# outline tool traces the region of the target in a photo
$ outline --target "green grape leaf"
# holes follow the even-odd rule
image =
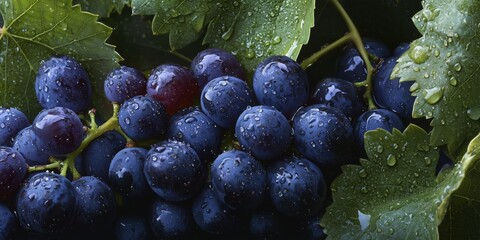
[[[119,66],[118,62],[122,59],[115,51],[113,46],[105,43],[106,39],[111,35],[112,29],[103,24],[96,22],[97,16],[80,10],[78,5],[72,7],[71,0],[8,0],[0,2],[0,12],[4,20],[4,27],[0,29],[0,92],[4,93],[0,98],[0,106],[16,107],[24,111],[30,118],[35,116],[41,108],[37,102],[35,95],[34,83],[36,74],[42,60],[46,59],[55,54],[62,54],[69,55],[78,60],[91,76],[94,104],[98,107],[105,107],[107,103],[103,93],[103,81],[106,75],[113,69]]]
[[[394,128],[393,135],[381,129],[367,132],[365,136],[365,147],[370,160],[361,160],[361,166],[352,165],[343,167],[344,173],[336,179],[332,185],[333,204],[328,207],[321,223],[325,228],[327,235],[333,239],[438,239],[439,235],[438,226],[441,222],[449,205],[449,199],[462,198],[457,196],[461,183],[471,186],[472,182],[468,180],[464,181],[466,173],[470,171],[480,158],[480,134],[470,144],[467,151],[453,168],[442,171],[439,177],[435,177],[436,165],[439,154],[438,148],[429,146],[429,135],[422,129],[414,125],[409,125],[403,134]],[[476,201],[477,196],[471,201]]]
[[[258,1],[246,0],[225,1],[217,0],[179,1],[173,0],[132,0],[133,14],[155,14],[152,27],[154,34],[161,34],[168,33],[171,49],[179,49],[196,40],[202,35],[204,28],[208,28],[203,42],[211,46],[225,49],[234,53],[245,67],[247,71],[252,72],[256,65],[264,58],[271,55],[285,55],[296,59],[303,44],[307,44],[310,34],[310,29],[314,23],[314,16],[315,0],[273,0],[263,1],[260,5]]]
[[[126,4],[129,4],[129,0],[73,0],[74,5],[75,4],[80,4],[82,8],[83,11],[87,11],[98,15],[101,17],[105,18],[110,16],[110,15],[114,9],[119,13],[121,12]]]
[[[475,82],[480,78],[478,60],[480,53],[480,45],[478,39],[480,35],[480,29],[477,25],[480,21],[480,1],[462,0],[457,1],[443,0],[425,0],[423,4],[423,9],[414,16],[413,20],[422,37],[412,42],[409,51],[401,56],[396,67],[393,72],[392,77],[400,77],[402,81],[416,81],[411,89],[412,95],[416,96],[413,113],[413,117],[422,117],[433,118],[432,122],[433,130],[431,137],[431,144],[437,146],[446,144],[450,153],[456,152],[460,147],[468,142],[480,129],[480,99],[477,94],[480,90],[480,84]]]

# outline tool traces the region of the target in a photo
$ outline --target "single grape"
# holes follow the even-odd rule
[[[133,147],[131,148],[126,148],[119,151],[113,158],[110,164],[109,171],[109,182],[113,189],[121,193],[124,197],[134,199],[139,199],[149,195],[151,191],[143,173],[143,169],[147,154],[147,149]]]
[[[386,58],[375,74],[373,80],[373,96],[376,103],[380,107],[389,109],[399,115],[404,120],[409,122],[413,120],[412,114],[413,106],[415,99],[415,97],[411,95],[410,88],[413,85],[414,81],[400,82],[399,78],[391,79],[390,77],[394,67],[395,67],[397,58]]]
[[[84,176],[72,182],[72,184],[76,192],[77,206],[77,213],[73,224],[73,228],[75,232],[83,234],[97,233],[101,233],[112,226],[116,216],[116,201],[114,193],[107,184],[95,177],[91,176]]]
[[[192,205],[193,218],[200,229],[206,232],[217,235],[229,235],[238,233],[242,230],[243,222],[242,216],[237,212],[229,208],[220,202],[215,196],[214,191],[211,186],[205,186],[201,192],[194,198]]]
[[[247,152],[251,152],[258,160],[273,160],[282,156],[285,152],[289,150],[291,141],[291,128],[287,119],[281,112],[272,107],[260,105],[248,108],[239,116],[235,128],[235,134],[240,144]]]
[[[49,59],[41,62],[35,81],[35,88],[38,101],[44,109],[48,109],[56,107],[65,107],[77,112],[87,110],[91,100],[91,86],[88,74],[76,60],[68,56],[54,56]]]
[[[184,143],[171,140],[173,141],[164,141],[156,145],[148,152],[144,167],[144,173],[148,183],[154,192],[163,199],[170,201],[183,201],[189,199],[197,193],[203,185],[203,182],[206,175],[206,170],[203,163],[193,149]]]
[[[238,78],[229,76],[222,76],[214,79],[207,83],[201,94],[201,105],[202,111],[218,125],[226,129],[234,127],[238,117],[248,106],[252,106],[255,102],[253,93],[246,82]]]
[[[367,156],[364,149],[364,135],[367,131],[374,130],[379,128],[392,132],[393,128],[403,131],[405,127],[402,121],[398,115],[391,111],[386,109],[374,109],[366,112],[359,116],[355,123],[354,132],[355,141],[357,145],[362,151],[363,156]]]
[[[151,232],[151,228],[148,220],[144,216],[140,215],[122,214],[117,219],[114,225],[114,234],[116,240],[148,240],[153,239],[153,233]]]
[[[89,175],[94,176],[105,182],[109,182],[109,168],[111,164],[112,160],[117,153],[125,147],[126,141],[124,137],[119,133],[115,131],[108,131],[104,133],[104,134],[90,142],[88,146],[82,151],[81,158],[79,162],[80,167],[81,171],[83,171],[85,175]]]
[[[250,237],[257,239],[288,239],[286,235],[290,229],[288,227],[288,222],[287,218],[283,215],[277,212],[273,207],[268,206],[262,206],[259,208],[250,215],[249,223],[248,224]]]
[[[355,146],[353,142],[353,128],[348,118],[338,109],[328,106],[320,104],[315,104],[302,109],[295,115],[292,126],[294,130],[294,140],[296,148],[301,154],[321,167],[330,167],[343,165],[355,155],[351,148]]]
[[[45,153],[44,148],[40,141],[33,131],[32,126],[28,126],[19,132],[16,137],[12,148],[19,152],[24,158],[26,163],[30,166],[41,165],[45,165],[49,163],[49,154]]]
[[[27,171],[27,165],[24,158],[20,153],[10,147],[6,147],[0,146],[0,199],[7,199],[12,196],[21,185],[26,175]]]
[[[136,96],[125,101],[118,113],[119,124],[122,130],[131,138],[137,141],[158,138],[163,136],[168,126],[168,116],[163,105],[159,102],[147,96]]]
[[[75,190],[72,184],[67,178],[55,173],[43,172],[34,175],[28,178],[23,186],[19,189],[16,201],[16,210],[17,216],[22,227],[39,233],[56,233],[61,232],[69,228],[75,217],[76,211],[76,202],[77,202]]]
[[[104,82],[104,87],[105,97],[112,102],[122,103],[126,100],[139,95],[146,95],[146,90],[147,80],[143,73],[138,70],[134,68],[125,66],[120,67],[115,69],[111,72],[107,76]]]
[[[83,139],[83,126],[81,121],[77,114],[68,108],[62,107],[53,107],[55,108],[42,110],[35,118],[32,125],[33,131],[40,141],[40,145],[44,147],[45,153],[55,156],[62,156],[72,152],[79,147]]]
[[[313,104],[322,104],[337,108],[344,114],[352,121],[353,120],[366,110],[366,105],[361,95],[358,91],[357,87],[351,82],[342,79],[336,78],[325,78],[316,84],[315,88],[312,90],[310,102]]]
[[[220,149],[222,137],[222,129],[197,107],[192,107],[180,111],[170,119],[168,134],[169,139],[180,141],[184,142],[194,149],[200,158],[205,163],[209,163],[220,153]]]
[[[265,195],[266,187],[266,171],[261,164],[261,163],[245,152],[236,150],[230,150],[219,155],[212,164],[210,174],[214,193],[218,200],[227,206],[233,209],[252,210],[262,203]]]
[[[284,56],[272,56],[262,61],[257,67],[253,76],[253,89],[259,103],[268,106],[273,106],[287,117],[289,118],[295,113],[298,108],[306,103],[308,99],[309,91],[308,77],[301,66],[291,58]]]
[[[148,78],[147,87],[147,95],[162,103],[168,114],[173,115],[178,111],[189,106],[192,106],[197,99],[199,92],[199,88],[193,74],[190,70],[175,64],[163,64],[154,69]]]
[[[193,218],[191,208],[188,202],[168,202],[159,198],[153,203],[150,218],[150,225],[155,236],[159,239],[180,240],[193,238],[196,226]]]
[[[326,196],[327,187],[321,170],[314,164],[307,159],[294,157],[290,157],[280,161],[274,162],[268,169],[268,185],[270,198],[277,211],[291,217],[305,217],[313,215],[319,211]]]
[[[24,113],[17,109],[13,108],[0,108],[0,146],[5,146],[12,147],[14,139],[18,132],[30,125],[28,120]]]
[[[231,76],[236,77],[241,79],[245,79],[245,74],[243,69],[240,63],[234,55],[221,49],[214,48],[210,48],[202,51],[198,53],[191,63],[191,68],[196,79],[198,83],[199,88],[201,91],[209,81],[218,77],[225,76]]]
[[[349,45],[340,56],[337,63],[337,70],[336,77],[352,82],[352,83],[359,82],[366,80],[367,72],[365,64],[363,59],[355,46]],[[367,52],[373,56],[379,58],[385,58],[389,56],[390,52],[387,46],[382,42],[378,40],[369,38],[364,38],[363,41],[364,46]]]
[[[5,204],[1,203],[0,204],[0,239],[6,240],[11,239],[13,239],[13,234],[17,231],[18,225],[17,220],[14,214]]]

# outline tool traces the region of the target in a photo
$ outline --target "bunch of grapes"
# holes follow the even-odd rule
[[[235,56],[220,49],[207,49],[199,53],[188,68],[174,64],[163,64],[152,70],[148,77],[136,69],[124,66],[114,70],[106,78],[104,84],[105,97],[114,104],[114,114],[109,120],[96,119],[95,110],[88,110],[91,105],[92,91],[88,74],[76,60],[67,56],[55,56],[42,62],[35,80],[36,97],[43,109],[31,123],[22,112],[14,108],[0,108],[0,239],[85,239],[89,237],[107,239],[245,239],[321,239],[326,237],[318,223],[325,208],[331,201],[329,184],[341,172],[340,167],[346,164],[357,164],[362,157],[366,157],[363,142],[364,132],[378,128],[401,130],[414,120],[411,116],[414,99],[410,94],[411,84],[389,79],[397,58],[408,49],[408,44],[401,44],[393,53],[380,41],[364,38],[364,44],[374,63],[373,96],[377,108],[368,109],[362,93],[366,90],[355,85],[365,80],[367,73],[364,61],[355,47],[347,46],[339,57],[336,74],[316,82],[310,81],[299,63],[285,56],[270,56],[259,64],[252,76],[247,76]]]

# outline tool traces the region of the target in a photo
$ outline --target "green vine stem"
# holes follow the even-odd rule
[[[128,137],[121,129],[118,122],[118,113],[121,106],[117,103],[113,103],[113,112],[112,116],[103,124],[99,126],[97,125],[95,117],[95,111],[93,108],[88,114],[90,117],[91,122],[90,127],[87,132],[87,136],[83,140],[80,146],[76,150],[71,153],[63,160],[56,159],[52,158],[51,161],[52,163],[45,165],[34,166],[30,166],[28,169],[29,172],[49,170],[60,169],[60,175],[66,176],[69,169],[71,172],[74,180],[81,177],[75,166],[75,160],[78,155],[95,139],[99,137],[108,131],[114,130],[122,134],[128,142],[133,143],[133,140]]]
[[[325,55],[329,52],[337,48],[346,44],[347,42],[352,41],[358,50],[360,55],[364,61],[366,68],[367,72],[367,76],[364,81],[355,83],[356,87],[365,87],[366,89],[364,97],[368,103],[369,109],[375,109],[376,107],[373,101],[372,94],[372,83],[373,67],[369,58],[369,55],[365,48],[359,32],[352,20],[348,14],[338,0],[330,0],[331,2],[336,8],[344,20],[349,32],[345,35],[334,42],[330,44],[318,51],[308,58],[301,63],[301,68],[306,69],[314,63],[320,58]]]

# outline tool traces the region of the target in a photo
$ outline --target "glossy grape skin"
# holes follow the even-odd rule
[[[399,82],[399,78],[391,79],[390,78],[393,68],[395,67],[397,58],[387,58],[380,66],[373,79],[373,96],[376,103],[379,107],[389,109],[397,114],[406,121],[413,121],[412,113],[415,97],[411,95],[410,88],[413,85],[414,81]]]
[[[211,80],[218,77],[225,76],[231,76],[236,77],[241,79],[245,79],[245,74],[243,68],[240,63],[233,54],[230,53],[221,49],[214,48],[210,48],[202,51],[198,53],[191,63],[191,69],[198,83],[199,89],[202,90],[207,83]]]
[[[28,167],[22,155],[18,152],[10,147],[6,147],[0,146],[0,199],[7,199],[12,196],[21,185],[26,175]]]
[[[159,198],[153,203],[150,218],[150,225],[155,236],[159,239],[180,240],[193,238],[196,226],[192,214],[190,204],[187,202],[168,202]]]
[[[292,130],[286,117],[280,112],[273,107],[260,105],[248,108],[239,116],[235,128],[235,133],[238,140],[243,149],[248,152],[251,152],[257,159],[265,161],[272,160],[281,157],[290,147]]]
[[[62,107],[55,107],[55,108],[43,110],[35,118],[32,125],[33,131],[40,141],[40,143],[44,148],[45,153],[54,156],[62,156],[72,152],[79,147],[83,139],[83,126],[81,121],[77,114],[68,108]]]
[[[149,195],[151,191],[143,173],[143,169],[148,150],[141,148],[133,147],[131,148],[126,148],[119,151],[113,158],[110,164],[109,171],[109,182],[113,189],[121,193],[124,197],[132,199],[139,199]]]
[[[220,202],[215,196],[214,191],[211,186],[205,186],[201,192],[194,198],[192,205],[193,218],[200,229],[206,232],[217,235],[227,235],[240,232],[243,224],[242,216],[237,212],[229,208]]]
[[[359,82],[366,80],[367,73],[365,64],[357,49],[353,46],[348,46],[340,56],[337,63],[337,72],[335,76],[342,79],[352,82],[352,83]],[[376,57],[381,58],[385,58],[389,56],[390,52],[387,46],[382,42],[378,40],[369,38],[363,38],[363,43],[365,48],[368,53]]]
[[[41,165],[45,165],[49,163],[49,155],[44,152],[41,142],[35,134],[31,126],[28,126],[19,132],[16,137],[12,148],[21,153],[24,158],[26,163],[30,166]]]
[[[149,240],[153,238],[153,234],[151,231],[150,225],[147,219],[143,216],[139,215],[135,215],[123,214],[117,218],[114,228],[115,236],[115,240]]]
[[[308,159],[312,161],[320,167],[337,167],[345,163],[352,158],[354,144],[353,141],[353,128],[348,118],[338,109],[328,106],[320,104],[314,104],[299,110],[293,120],[292,127],[294,130],[294,142],[298,151]]]
[[[112,225],[116,216],[117,207],[116,204],[115,194],[107,184],[95,177],[91,176],[84,176],[72,182],[72,184],[76,192],[77,206],[78,211],[73,224],[74,231],[82,234],[93,233],[102,233],[105,229],[109,229]]]
[[[23,129],[30,125],[28,120],[25,114],[19,110],[14,108],[0,108],[0,146],[6,146],[11,147],[13,144],[14,138],[17,134],[19,132]]]
[[[146,90],[147,80],[143,73],[136,69],[131,67],[124,66],[120,66],[109,73],[104,81],[104,89],[105,95],[110,102],[122,103],[126,100],[133,97],[140,95],[146,95]]]
[[[380,128],[392,133],[393,128],[403,131],[405,128],[404,124],[398,115],[391,111],[386,109],[374,109],[366,112],[359,116],[355,124],[354,131],[355,142],[359,148],[363,151],[363,155],[366,156],[364,148],[364,135],[367,131],[376,129]]]
[[[285,56],[271,56],[260,63],[257,67],[253,76],[253,89],[259,103],[268,106],[273,106],[287,117],[290,118],[300,106],[306,104],[309,94],[309,89],[308,78],[305,72],[297,62],[290,58]]]
[[[67,56],[53,56],[53,57],[42,62],[37,74],[35,81],[35,88],[38,101],[44,109],[48,109],[56,107],[65,107],[71,109],[75,112],[87,110],[91,100],[91,85],[89,77],[87,73],[77,61],[71,57]]]
[[[197,107],[192,107],[180,111],[171,118],[169,123],[168,134],[169,139],[180,141],[184,142],[194,149],[203,162],[208,163],[212,161],[219,154],[222,137],[222,129]]]
[[[193,105],[198,97],[200,90],[192,72],[188,69],[176,64],[163,64],[154,69],[148,78],[147,87],[147,95],[162,103],[168,114],[172,115],[184,108]]]
[[[357,87],[352,83],[348,81],[338,78],[325,78],[316,84],[312,90],[310,102],[313,104],[322,104],[337,108],[348,117],[351,121],[357,117],[366,110],[366,105],[362,97],[359,93]]]
[[[274,208],[270,206],[263,205],[253,212],[250,216],[248,225],[249,229],[249,235],[254,239],[289,239],[286,235],[289,229],[288,225],[291,224],[285,216],[277,212]]]
[[[289,157],[283,160],[275,162],[268,167],[268,185],[270,198],[276,210],[285,215],[292,217],[305,217],[313,215],[319,211],[326,196],[326,192],[327,188],[323,174],[318,167],[307,159],[294,157]]]
[[[13,235],[17,229],[18,225],[17,220],[14,214],[7,206],[2,203],[0,203],[0,239],[13,239]]]
[[[176,141],[164,141],[154,146],[148,153],[144,168],[144,173],[149,185],[156,194],[162,198],[169,201],[184,201],[194,196],[200,189],[203,185],[204,178],[206,174],[205,166],[193,149],[184,143]]]
[[[23,186],[19,189],[16,201],[16,211],[21,227],[40,233],[56,233],[64,231],[70,227],[76,213],[76,195],[74,187],[68,179],[56,173],[42,172],[28,178]]]
[[[266,171],[261,164],[261,163],[245,152],[237,150],[230,150],[219,155],[212,164],[210,173],[211,177],[211,180],[215,195],[220,202],[233,209],[251,210],[257,207],[262,203],[266,193]]]
[[[168,126],[168,116],[163,105],[159,102],[148,96],[136,96],[125,101],[118,113],[119,124],[122,130],[131,138],[135,141],[159,138],[163,136]]]
[[[398,58],[409,49],[410,45],[410,43],[404,42],[402,43],[400,43],[395,49],[392,55],[392,57]]]
[[[83,150],[81,155],[82,159],[79,163],[84,174],[94,176],[105,182],[109,182],[109,168],[112,160],[115,155],[126,146],[126,141],[124,137],[119,133],[115,131],[107,131],[102,135],[95,139]]]
[[[222,76],[214,79],[207,83],[201,94],[201,105],[202,111],[218,125],[226,129],[234,127],[238,117],[247,107],[255,104],[254,94],[245,81],[238,78],[229,76]]]

